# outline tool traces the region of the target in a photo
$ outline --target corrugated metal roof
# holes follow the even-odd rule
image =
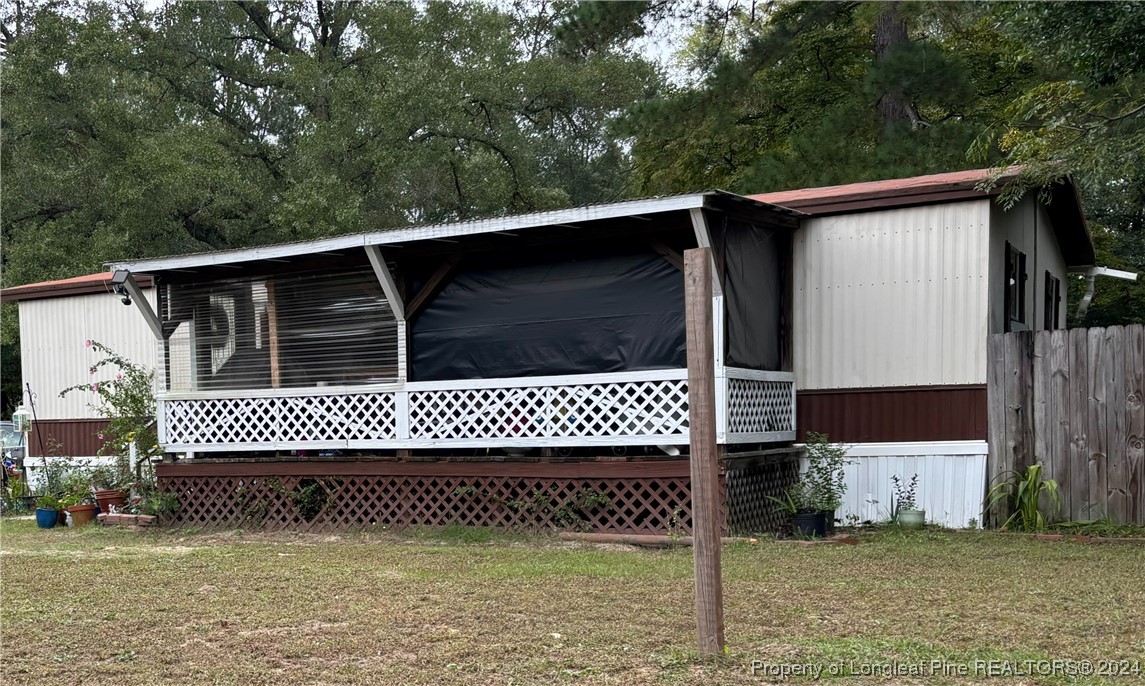
[[[997,173],[997,169],[976,169],[971,170],[821,187],[808,188],[749,195],[751,199],[787,207],[824,206],[845,200],[871,199],[890,195],[904,198],[919,193],[930,193],[943,190],[962,189],[973,190],[981,183]],[[1016,177],[1021,168],[1011,166],[1001,177],[993,192],[997,192],[1004,183]]]
[[[587,221],[701,208],[709,198],[717,197],[745,203],[775,213],[794,217],[803,216],[798,210],[774,205],[720,190],[709,190],[695,193],[584,205],[577,207],[502,216],[459,222],[419,225],[343,235],[329,238],[278,244],[252,248],[204,252],[155,259],[129,260],[108,263],[111,268],[143,273],[285,257],[374,245],[382,245],[523,229]]]
[[[885,180],[749,195],[750,199],[800,210],[810,216],[840,215],[873,210],[927,205],[991,197],[1001,193],[1006,183],[1016,178],[1022,169],[1013,165],[999,175],[997,169],[978,169]],[[1047,208],[1063,255],[1071,268],[1094,265],[1095,255],[1092,238],[1075,184],[1069,177],[1049,187],[1050,199]],[[997,175],[997,182],[987,191],[978,190],[980,184]]]

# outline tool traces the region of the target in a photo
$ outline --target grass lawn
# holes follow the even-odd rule
[[[29,519],[0,523],[2,580],[0,679],[4,684],[332,684],[577,683],[588,684],[759,683],[772,680],[751,664],[898,665],[902,671],[939,661],[972,666],[980,660],[1065,660],[1145,660],[1145,546],[1126,544],[1089,545],[992,534],[936,533],[867,535],[860,546],[801,547],[772,542],[724,548],[727,656],[703,661],[695,655],[691,549],[654,551],[456,530],[434,533],[323,536],[282,534],[37,530]],[[839,677],[834,683],[1070,683],[1068,677],[960,676],[950,671],[947,676]],[[1081,680],[1127,684],[1140,678]]]

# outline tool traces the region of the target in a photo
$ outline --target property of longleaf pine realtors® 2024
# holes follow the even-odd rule
[[[980,660],[964,663],[949,662],[938,660],[920,663],[896,662],[864,663],[850,661],[831,663],[766,663],[758,660],[751,663],[751,675],[784,680],[794,678],[849,677],[857,676],[890,678],[897,677],[963,677],[968,676],[983,677],[1064,676],[1068,677],[1089,676],[1140,676],[1142,672],[1141,661],[1129,660],[1028,660],[1018,661],[996,660]]]

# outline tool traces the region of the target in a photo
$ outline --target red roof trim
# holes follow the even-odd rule
[[[1020,168],[1012,167],[1001,175],[989,191],[978,190],[978,186],[996,174],[996,169],[981,169],[913,177],[766,193],[746,196],[754,200],[798,210],[810,216],[822,216],[987,198],[999,195],[1005,184],[1017,176]],[[1052,202],[1046,207],[1068,267],[1091,266],[1095,260],[1093,244],[1078,194],[1072,180],[1051,187]]]
[[[112,276],[111,271],[70,278],[15,286],[0,291],[0,302],[16,302],[27,300],[66,297],[104,293],[111,293],[110,281]],[[152,278],[145,276],[137,276],[136,281],[141,288],[152,287]]]

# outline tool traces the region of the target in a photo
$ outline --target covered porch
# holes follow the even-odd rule
[[[356,494],[434,514],[456,499],[441,479],[494,478],[511,502],[530,489],[566,503],[572,493],[599,492],[642,504],[645,514],[614,518],[612,530],[663,530],[675,509],[687,514],[686,455],[689,433],[682,255],[690,247],[712,248],[717,441],[728,453],[756,457],[795,440],[795,380],[791,368],[790,319],[791,233],[798,225],[798,213],[718,191],[323,239],[293,244],[113,264],[120,295],[132,296],[138,275],[152,277],[160,295],[154,311],[144,298],[131,298],[154,331],[162,362],[157,374],[157,417],[161,447],[173,462],[161,471],[184,501],[232,502],[189,509],[235,515],[235,493],[269,488],[267,479],[322,491],[332,503]],[[369,472],[354,477],[386,481],[359,492],[329,480],[338,469]],[[629,462],[631,472],[600,474],[602,460]],[[546,463],[584,472],[580,480],[558,475]],[[343,459],[391,465],[346,468]],[[321,520],[351,525],[361,516]],[[541,481],[525,483],[522,468]]]

